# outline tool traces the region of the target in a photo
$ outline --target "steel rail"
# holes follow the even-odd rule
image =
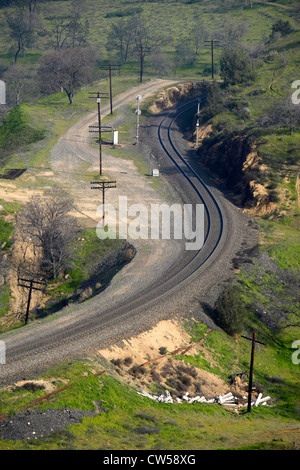
[[[193,176],[200,184],[202,188],[206,190],[217,209],[221,219],[220,231],[217,240],[212,249],[203,260],[189,271],[190,266],[195,262],[209,239],[211,223],[209,223],[209,229],[207,233],[203,247],[193,256],[191,260],[177,272],[153,287],[153,284],[147,289],[140,294],[135,296],[124,305],[110,309],[102,313],[99,317],[99,310],[89,317],[85,317],[55,333],[54,332],[31,343],[27,342],[23,344],[9,347],[7,351],[7,355],[11,360],[15,356],[17,361],[33,353],[29,350],[35,347],[36,349],[40,348],[43,352],[54,348],[54,338],[59,345],[66,342],[72,341],[110,326],[115,326],[117,320],[122,322],[132,315],[141,306],[145,307],[160,303],[164,296],[180,289],[184,286],[184,283],[189,282],[191,278],[212,256],[220,242],[223,232],[223,219],[222,212],[215,198],[203,181],[192,168],[184,159],[176,148],[172,140],[172,127],[178,117],[186,112],[190,107],[185,104],[178,107],[177,109],[184,109],[173,118],[168,126],[168,140],[176,155],[176,158],[171,153],[166,147],[161,136],[162,127],[165,120],[171,116],[174,110],[167,114],[161,122],[158,130],[160,143],[167,155],[184,176],[196,192],[203,202],[203,198],[200,191],[176,159],[179,158],[182,165],[185,165],[192,172]],[[206,203],[205,204],[209,221],[209,210]],[[83,309],[85,305],[78,307]],[[179,280],[174,285],[177,278]]]
[[[192,167],[182,156],[175,146],[173,141],[171,137],[171,130],[173,125],[178,118],[185,112],[194,106],[199,100],[193,100],[193,104],[186,104],[179,106],[185,108],[184,111],[176,115],[168,127],[168,137],[171,145],[173,149],[178,157],[188,168],[192,172],[195,177],[201,184],[203,188],[207,191],[214,203],[218,211],[220,217],[221,223],[221,230],[219,236],[218,242],[215,247],[215,250],[222,236],[223,232],[223,228],[224,224],[222,211],[220,206],[218,202],[212,192]],[[163,123],[167,116],[166,116],[160,124],[159,129],[159,139],[165,151],[169,157],[173,162],[179,170],[188,180],[201,199],[203,200],[202,194],[191,180],[172,156],[165,146],[161,137],[161,128]],[[203,201],[206,207],[209,224],[208,232],[211,230],[211,219],[210,214],[207,208],[205,201]],[[209,234],[207,233],[206,238],[207,239]],[[209,255],[212,256],[213,252]],[[195,256],[199,255],[197,253]]]

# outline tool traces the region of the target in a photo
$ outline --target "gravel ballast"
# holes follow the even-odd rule
[[[45,411],[35,410],[30,410],[22,411],[13,416],[6,419],[0,422],[0,440],[10,440],[14,441],[21,440],[31,440],[45,437],[60,430],[65,428],[70,425],[76,424],[81,422],[83,418],[94,415],[94,412],[85,412],[81,410],[65,408],[61,410],[55,409],[49,409]]]

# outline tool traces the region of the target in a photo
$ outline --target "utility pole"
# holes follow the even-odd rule
[[[241,336],[244,338],[251,341],[252,343],[251,353],[250,368],[249,380],[248,397],[248,403],[247,412],[251,412],[252,391],[253,381],[253,374],[254,362],[255,344],[258,343],[265,345],[265,344],[257,340],[256,339],[256,334],[257,333],[253,332],[252,339],[245,336]]]
[[[196,118],[196,146],[198,146],[198,137],[199,125],[200,113],[200,109],[201,101],[199,98],[198,101],[197,111]]]
[[[214,47],[220,47],[221,45],[220,41],[211,39],[213,40],[207,41],[205,41],[204,44],[205,47],[210,47],[211,49],[211,56],[212,80],[214,80]]]
[[[151,48],[147,47],[146,47],[142,44],[138,44],[137,47],[139,53],[140,61],[140,82],[144,81],[143,80],[144,63],[145,55],[150,52],[151,52]]]
[[[113,113],[112,94],[112,70],[120,70],[120,66],[116,65],[109,64],[107,65],[102,65],[98,68],[108,70],[109,74],[109,84],[110,94],[109,92],[110,98],[110,111],[112,115]]]
[[[136,111],[135,111],[137,115],[136,130],[136,143],[138,143],[139,137],[139,132],[138,134],[139,126],[139,117],[141,113],[141,110],[139,108],[139,104],[142,98],[142,96],[141,95],[137,95],[136,99],[137,101],[137,107]]]
[[[102,176],[102,138],[101,133],[102,135],[101,124],[101,97],[108,97],[108,93],[93,92],[89,98],[94,99],[96,97],[98,108],[98,126],[88,126],[91,128],[97,127],[99,136],[99,166],[100,176]],[[95,131],[90,131],[93,132]]]
[[[105,226],[105,190],[112,188],[116,188],[116,181],[93,181],[92,180],[91,185],[95,185],[97,186],[92,186],[91,189],[95,189],[103,191],[102,192],[102,199],[103,217],[102,215],[103,223],[103,230]]]
[[[42,282],[33,280],[33,279],[18,278],[18,286],[23,287],[29,290],[26,313],[25,318],[25,325],[27,324],[29,315],[30,304],[31,300],[32,290],[35,290],[45,292],[46,285],[45,281]],[[44,286],[43,288],[35,287],[35,284]],[[27,284],[23,284],[20,282],[23,282]]]

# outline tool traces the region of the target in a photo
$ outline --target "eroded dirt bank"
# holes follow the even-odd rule
[[[246,135],[216,136],[212,124],[208,122],[198,128],[198,147],[197,154],[199,162],[219,177],[228,189],[233,192],[236,204],[251,214],[260,216],[274,212],[278,205],[275,201],[274,192],[269,190],[266,183],[269,170],[258,153],[255,139],[251,136]],[[203,94],[203,82],[191,82],[184,83],[172,86],[160,92],[150,109],[154,113],[158,113],[181,102],[185,99],[192,98]],[[194,147],[196,140],[194,120],[191,129],[186,134],[186,138]]]
[[[236,203],[241,207],[256,215],[262,215],[272,212],[276,208],[276,204],[272,200],[272,195],[264,185],[262,181],[266,181],[267,168],[258,154],[255,143],[251,137],[247,136],[232,136],[226,139],[210,138],[211,126],[203,127],[201,130],[204,136],[203,140],[200,140],[200,145],[197,153],[199,160],[223,180],[228,189],[232,190],[235,196]]]

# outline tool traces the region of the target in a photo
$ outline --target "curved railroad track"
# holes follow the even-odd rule
[[[178,130],[176,121],[195,108],[197,101],[192,100],[170,111],[163,116],[157,128],[157,139],[165,155],[181,176],[182,184],[188,186],[188,202],[194,204],[204,204],[206,225],[205,230],[205,240],[202,248],[196,251],[187,251],[183,257],[161,278],[137,294],[133,295],[125,304],[103,308],[99,299],[95,298],[87,303],[73,308],[72,315],[64,314],[43,323],[34,323],[14,333],[3,335],[0,339],[4,340],[6,345],[6,365],[0,368],[0,379],[3,384],[8,383],[28,373],[36,373],[41,371],[51,364],[86,352],[94,347],[99,349],[120,339],[131,331],[131,325],[135,322],[142,322],[142,314],[147,310],[168,301],[172,296],[186,285],[192,282],[194,278],[204,271],[207,266],[221,249],[226,237],[224,229],[224,215],[218,202],[209,189],[178,148],[176,138]]]

